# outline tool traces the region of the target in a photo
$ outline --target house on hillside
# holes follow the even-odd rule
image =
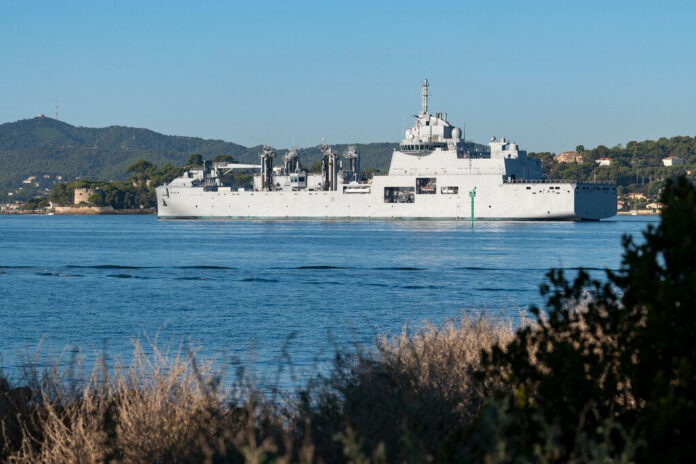
[[[651,202],[653,203],[648,203],[645,207],[646,209],[655,210],[660,210],[663,208],[663,204],[662,204],[658,202]]]
[[[574,151],[567,151],[557,155],[554,159],[555,162],[560,163],[575,163],[582,164],[583,162],[584,156]]]
[[[642,193],[630,193],[626,196],[631,199],[634,200],[645,200],[648,198]]]
[[[596,163],[600,166],[610,166],[612,163],[612,159],[610,158],[600,158],[596,160]]]
[[[673,155],[671,155],[667,157],[662,159],[662,162],[664,166],[668,167],[680,165],[684,165],[685,164],[684,159]]]

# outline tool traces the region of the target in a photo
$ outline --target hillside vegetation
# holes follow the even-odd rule
[[[576,151],[584,158],[582,163],[559,163],[555,161],[555,153],[542,152],[529,155],[541,159],[545,175],[553,179],[566,179],[582,181],[614,181],[619,187],[619,193],[640,192],[656,198],[663,186],[666,179],[679,175],[685,175],[694,181],[696,174],[696,137],[684,136],[678,136],[669,138],[661,138],[655,141],[649,140],[638,142],[632,141],[623,146],[619,145],[611,148],[602,145],[588,150],[583,145],[576,147]],[[680,166],[664,167],[661,160],[671,155],[684,159],[685,164]],[[608,158],[612,160],[610,166],[601,166],[595,161],[601,158]]]
[[[248,147],[220,140],[208,140],[200,138],[164,135],[150,130],[119,126],[100,128],[77,127],[48,117],[38,117],[0,125],[0,164],[3,168],[0,172],[0,200],[6,199],[8,191],[16,191],[14,198],[27,198],[34,195],[46,193],[56,181],[56,176],[62,176],[61,181],[72,181],[79,177],[103,181],[125,179],[127,167],[138,160],[144,159],[156,165],[169,164],[182,167],[191,154],[196,153],[209,160],[218,155],[229,155],[244,163],[256,163],[262,147]],[[362,166],[367,169],[387,169],[395,143],[374,143],[370,144],[356,144],[362,156]],[[317,146],[298,150],[303,164],[308,166],[320,159],[321,154]],[[333,146],[340,154],[348,145],[341,144]],[[36,180],[26,184],[21,183],[30,176],[37,176]],[[288,151],[281,148],[278,159]]]

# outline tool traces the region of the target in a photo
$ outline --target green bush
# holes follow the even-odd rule
[[[478,457],[490,456],[492,444],[505,449],[507,456],[516,456],[522,460],[536,460],[541,456],[554,461],[585,460],[599,449],[613,459],[634,457],[640,462],[684,462],[696,455],[696,443],[688,437],[696,427],[696,345],[692,342],[696,329],[696,194],[692,184],[682,178],[667,183],[662,199],[664,206],[660,227],[648,227],[642,244],[637,244],[629,237],[623,238],[624,254],[621,268],[617,273],[606,271],[606,283],[592,279],[583,271],[570,283],[560,271],[550,271],[541,292],[548,298],[545,310],[531,308],[537,323],[521,329],[511,343],[498,346],[484,356],[480,375],[500,387],[487,392],[488,404],[480,418],[493,417],[486,432],[478,438],[489,446],[478,446]]]
[[[104,206],[105,204],[105,196],[103,191],[99,190],[89,196],[88,201],[88,203],[94,206]]]
[[[302,394],[297,407],[297,430],[301,433],[306,422],[309,433],[299,435],[304,439],[310,437],[317,455],[324,462],[344,462],[344,458],[362,456],[357,462],[381,460],[388,462],[461,462],[468,454],[467,444],[463,438],[478,414],[481,404],[481,382],[470,375],[478,365],[481,350],[511,339],[514,334],[510,325],[491,318],[464,316],[457,324],[451,321],[438,328],[430,326],[410,336],[405,330],[398,338],[378,340],[374,351],[339,352],[329,376]]]
[[[48,199],[41,197],[36,197],[28,200],[21,205],[20,209],[29,211],[36,210],[48,207],[49,205]]]

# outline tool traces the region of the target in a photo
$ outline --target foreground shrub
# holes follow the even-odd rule
[[[463,436],[480,408],[480,383],[470,376],[478,366],[481,351],[511,339],[513,334],[510,324],[483,317],[464,316],[456,323],[451,321],[438,329],[430,326],[410,337],[405,330],[399,337],[379,340],[375,352],[357,351],[350,355],[340,354],[330,375],[304,396],[299,415],[309,422],[311,434],[318,453],[326,462],[339,462],[346,451],[346,440],[359,449],[365,458],[383,459],[389,462],[451,462],[462,453]]]
[[[635,458],[644,462],[685,462],[696,456],[696,443],[689,438],[696,429],[696,345],[692,342],[696,329],[696,191],[684,178],[667,184],[662,200],[665,205],[660,226],[648,228],[640,246],[625,236],[622,266],[618,273],[608,272],[604,284],[581,272],[573,282],[567,281],[560,270],[548,273],[549,283],[541,288],[547,298],[546,312],[532,307],[536,323],[520,330],[512,342],[498,346],[485,356],[480,376],[493,381],[487,407],[481,415],[481,427],[477,432],[477,455],[480,459],[534,461],[542,459],[559,462],[605,458],[624,460]]]
[[[0,425],[3,431],[2,459],[18,463],[41,462],[151,462],[360,462],[450,460],[457,452],[463,431],[475,416],[480,404],[479,388],[469,375],[478,364],[481,350],[510,339],[513,333],[510,325],[489,318],[464,316],[459,322],[450,321],[439,328],[428,326],[410,337],[405,329],[399,337],[379,340],[373,350],[339,354],[329,376],[317,379],[293,399],[271,392],[259,392],[249,377],[241,373],[229,389],[222,389],[222,375],[207,365],[198,365],[192,355],[166,354],[153,347],[148,355],[137,344],[131,365],[106,368],[104,362],[88,378],[75,380],[75,374],[54,370],[27,382],[34,387],[12,388],[3,380],[0,407]]]
[[[198,365],[192,355],[182,356],[180,352],[170,356],[152,347],[152,354],[147,354],[136,344],[132,363],[125,367],[116,365],[112,370],[99,365],[87,379],[65,378],[58,369],[45,374],[33,382],[35,388],[30,391],[31,400],[20,403],[9,401],[13,408],[0,410],[0,425],[4,431],[3,456],[8,461],[22,463],[64,463],[119,462],[130,463],[211,462],[222,459],[226,462],[259,462],[265,459],[288,457],[289,449],[282,446],[291,441],[282,437],[287,434],[278,405],[269,403],[268,399],[258,394],[244,378],[228,392],[221,390],[220,374],[212,371],[209,365]]]

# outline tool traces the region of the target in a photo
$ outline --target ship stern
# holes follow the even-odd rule
[[[575,185],[574,200],[574,209],[575,215],[578,220],[597,220],[609,218],[615,216],[617,212],[617,190],[616,185],[603,183],[579,183]]]

